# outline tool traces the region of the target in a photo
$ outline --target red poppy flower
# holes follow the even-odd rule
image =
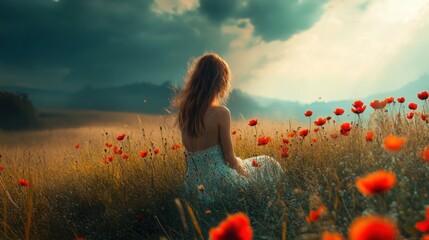
[[[0,166],[0,171],[2,171],[6,168],[4,166]]]
[[[406,138],[404,137],[399,137],[391,135],[388,135],[384,140],[384,147],[387,151],[392,152],[399,152],[403,147],[406,141]]]
[[[424,219],[426,220],[418,222],[415,224],[415,228],[419,231],[423,233],[425,233],[429,232],[429,219]]]
[[[117,136],[116,139],[120,141],[124,139],[126,135],[124,133],[122,134]]]
[[[20,185],[25,187],[29,186],[29,181],[24,179],[19,179],[18,182]]]
[[[399,97],[398,99],[397,97],[397,101],[400,103],[404,103],[405,102],[405,98],[403,97]]]
[[[105,146],[109,148],[113,146],[113,144],[111,143],[107,143],[106,141]]]
[[[76,149],[80,148],[80,144],[75,144],[74,146]]]
[[[289,155],[288,149],[283,149],[282,153],[281,154],[281,158],[287,158]]]
[[[289,140],[287,138],[283,138],[282,141],[284,144],[289,144]]]
[[[352,128],[350,123],[346,122],[347,123],[343,123],[340,127],[340,133],[345,136],[348,136]]]
[[[409,103],[409,106],[408,106],[410,110],[416,110],[418,107],[419,106],[415,103]]]
[[[377,100],[374,100],[374,101],[370,103],[370,106],[375,110],[379,109],[383,109],[386,105],[388,102],[385,100],[381,101]]]
[[[234,135],[238,132],[235,130],[234,130],[232,131],[232,135]]]
[[[322,126],[326,123],[326,119],[322,118],[320,118],[316,121],[314,121],[314,124],[317,126]]]
[[[311,140],[313,143],[317,142],[317,139],[316,138],[312,138]]]
[[[424,91],[418,94],[417,95],[420,100],[424,100],[428,99],[429,95],[429,93],[426,91]]]
[[[409,112],[411,113],[408,113],[406,117],[408,118],[406,119],[412,119],[414,116],[414,112]]]
[[[374,138],[374,133],[372,131],[368,131],[365,136],[365,140],[369,142],[372,142]]]
[[[181,148],[181,144],[177,143],[178,144],[175,144],[169,148],[172,150],[176,150]]]
[[[210,229],[209,234],[210,239],[215,240],[253,240],[253,231],[250,225],[250,220],[245,214],[240,212],[232,215],[230,215],[215,228]]]
[[[423,121],[427,121],[426,120],[428,116],[429,115],[421,113],[420,116]]]
[[[344,238],[340,233],[336,232],[331,232],[325,231],[322,235],[322,240],[344,240]]]
[[[309,131],[308,129],[304,129],[300,131],[299,134],[301,137],[306,137],[308,135]]]
[[[103,163],[107,164],[111,162],[112,162],[114,157],[112,156],[108,156],[103,158]]]
[[[147,151],[142,151],[138,154],[143,158],[146,157],[148,155],[149,151],[145,150]]]
[[[313,112],[311,110],[307,110],[304,114],[307,118],[308,117],[312,116]]]
[[[294,137],[295,136],[297,132],[294,130],[292,131],[287,133],[288,137]]]
[[[129,157],[129,154],[122,154],[121,158],[122,157],[124,159],[129,159],[130,155]]]
[[[429,232],[429,207],[426,207],[425,210],[425,220],[423,221],[417,222],[415,225],[416,229],[421,232],[425,233]]]
[[[423,235],[420,240],[429,240],[429,235]]]
[[[154,151],[155,154],[158,154],[160,150],[157,148],[155,148]]]
[[[366,108],[366,107],[362,101],[358,100],[356,101],[351,105],[355,108],[351,108],[351,111],[356,114],[360,114],[364,112]]]
[[[258,122],[257,119],[251,119],[248,124],[250,126],[256,126]]]
[[[342,115],[344,113],[344,109],[340,108],[336,108],[334,112],[333,113],[338,116]]]
[[[327,116],[326,120],[328,120],[328,121],[332,119],[332,117],[331,116]]]
[[[309,222],[314,222],[318,220],[319,220],[322,215],[326,210],[326,207],[324,205],[320,205],[317,210],[312,210],[310,211],[308,216],[306,216],[306,221]]]
[[[394,98],[392,97],[387,97],[389,98],[385,98],[385,101],[389,104],[393,102],[394,102]]]
[[[318,132],[319,130],[319,128],[317,127],[313,129],[314,132]]]
[[[420,155],[422,160],[426,162],[429,162],[429,145],[428,145],[422,150]]]
[[[258,140],[258,146],[264,145],[268,144],[271,139],[270,137],[259,137]]]
[[[338,134],[334,133],[331,133],[330,136],[333,140],[334,139],[338,138]]]
[[[349,228],[349,240],[366,240],[370,239],[377,240],[393,240],[398,239],[398,231],[395,222],[388,218],[376,215],[371,215],[367,216],[357,217],[351,224]]]
[[[363,177],[357,179],[356,182],[357,189],[365,196],[370,196],[376,194],[384,193],[388,191],[394,187],[396,183],[396,178],[395,173],[384,170],[379,170],[368,174]]]
[[[261,164],[259,163],[254,159],[252,161],[252,166],[255,167],[260,167]]]
[[[115,145],[112,150],[114,152],[112,153],[118,154],[122,154],[123,152],[123,150],[122,149],[118,149],[117,145],[116,147]]]
[[[207,210],[203,213],[205,213],[205,215],[211,215],[212,211],[211,210]]]

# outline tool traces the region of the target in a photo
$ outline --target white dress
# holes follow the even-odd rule
[[[241,160],[241,164],[249,171],[251,177],[244,177],[238,174],[237,171],[226,165],[220,144],[216,145],[197,152],[192,152],[186,151],[187,168],[184,183],[184,198],[193,201],[197,201],[203,205],[212,204],[230,195],[246,189],[252,186],[252,182],[264,183],[264,186],[275,188],[275,184],[279,180],[282,170],[278,162],[273,158],[264,155]],[[253,159],[261,165],[258,167],[252,166]]]

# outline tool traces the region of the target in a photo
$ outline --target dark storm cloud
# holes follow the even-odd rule
[[[254,26],[254,34],[262,37],[266,41],[281,40],[285,40],[289,38],[293,35],[309,28],[319,19],[323,12],[323,6],[328,0],[272,0],[268,1],[264,0],[248,0],[248,3],[244,10],[244,16],[248,17]]]
[[[0,85],[30,85],[42,87],[65,88],[79,88],[88,84],[99,87],[138,82],[161,83],[165,81],[180,81],[185,73],[189,59],[199,55],[206,51],[213,51],[223,54],[228,52],[228,47],[234,36],[222,33],[222,24],[230,24],[242,27],[246,26],[244,19],[248,18],[254,26],[254,35],[261,36],[264,41],[285,40],[294,34],[310,27],[320,17],[325,0],[201,0],[198,8],[179,14],[163,14],[152,12],[153,0],[129,0],[125,1],[107,0],[61,0],[57,2],[50,0],[0,0]]]
[[[32,69],[37,69],[38,73],[51,71],[56,68],[69,70],[62,81],[62,86],[78,87],[85,84],[102,85],[117,85],[140,81],[159,83],[168,80],[180,79],[185,72],[188,60],[192,57],[211,50],[222,53],[226,51],[230,38],[221,34],[220,28],[209,24],[197,11],[189,11],[181,15],[156,14],[151,9],[153,2],[148,0],[140,1],[135,0],[126,2],[118,1],[104,1],[62,0],[57,3],[46,0],[14,0],[12,1],[0,1],[0,65],[4,69],[14,69],[28,72]]]
[[[236,15],[239,5],[239,1],[235,0],[199,0],[201,13],[207,16],[213,21],[216,23],[219,23],[230,17],[237,17]]]
[[[253,35],[259,36],[265,41],[282,40],[286,40],[293,35],[309,28],[319,19],[323,12],[323,6],[329,0],[200,0],[200,11],[212,20],[217,23],[231,19],[239,19],[248,18],[254,27]],[[243,26],[242,22],[237,26]]]

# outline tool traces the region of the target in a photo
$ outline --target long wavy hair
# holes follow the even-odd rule
[[[176,121],[182,131],[186,132],[189,137],[198,137],[203,133],[205,128],[203,118],[209,107],[212,102],[217,101],[222,104],[225,102],[229,95],[230,87],[230,78],[231,76],[228,64],[219,56],[213,53],[207,53],[193,60],[189,67],[187,76],[186,76],[184,85],[181,91],[173,100],[173,106],[178,109],[178,115]]]

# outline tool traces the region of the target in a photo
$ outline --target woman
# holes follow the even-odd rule
[[[190,67],[182,90],[177,97],[173,100],[173,104],[178,110],[177,122],[180,128],[187,161],[186,177],[184,182],[186,198],[200,199],[202,203],[212,203],[223,196],[237,192],[238,188],[243,190],[254,179],[259,175],[264,174],[266,179],[275,180],[281,171],[280,165],[272,158],[265,156],[242,160],[235,155],[230,133],[231,116],[229,109],[222,105],[226,100],[230,92],[230,82],[231,74],[227,63],[219,56],[213,53],[209,53],[197,58]],[[252,167],[252,162],[255,158],[262,166],[257,168]]]

